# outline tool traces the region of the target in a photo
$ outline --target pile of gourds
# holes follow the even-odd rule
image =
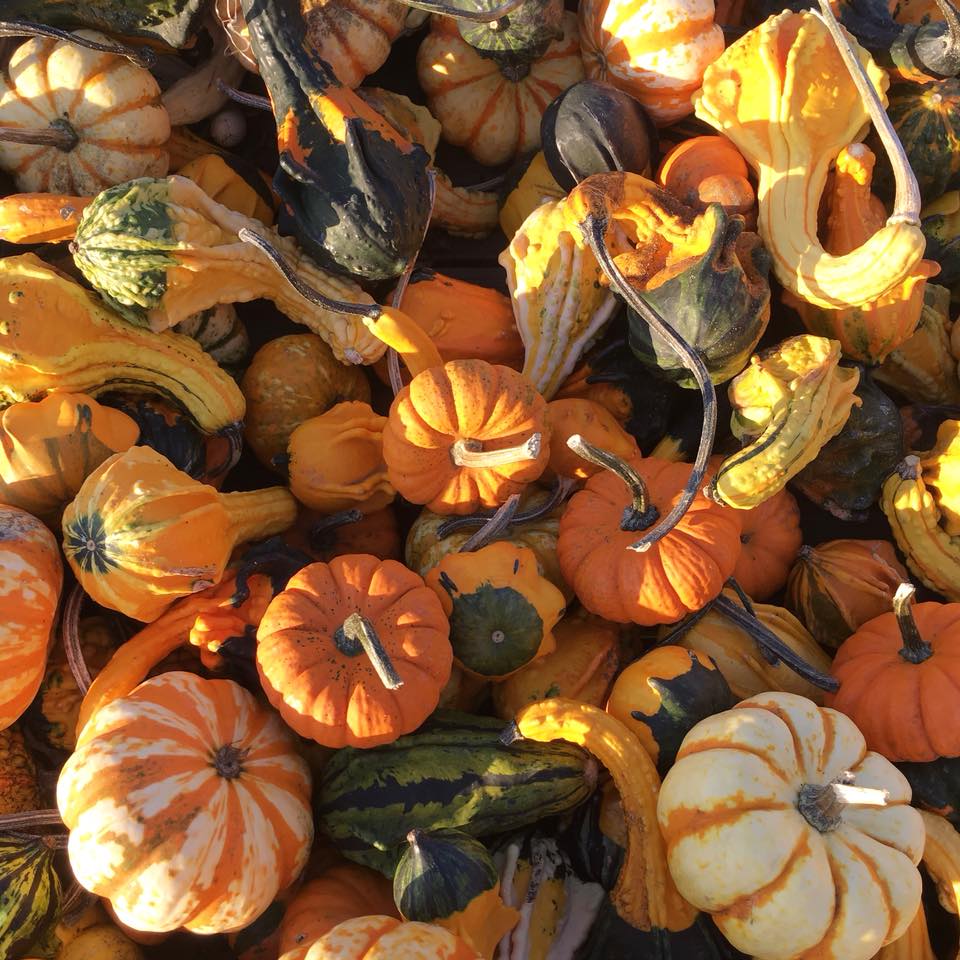
[[[960,12],[951,0],[716,0],[56,0],[9,0],[0,36],[0,960],[137,960],[183,956],[248,960],[927,960],[957,956],[960,879],[960,335],[950,316],[960,292]]]

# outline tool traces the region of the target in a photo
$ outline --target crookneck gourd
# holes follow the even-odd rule
[[[732,407],[731,430],[745,447],[722,462],[711,486],[714,497],[738,509],[751,509],[771,497],[818,455],[823,446],[841,431],[853,406],[861,403],[855,392],[860,376],[856,369],[839,366],[840,346],[836,341],[807,335],[790,338],[752,358],[749,366],[731,382],[728,391]]]
[[[840,309],[872,302],[915,274],[926,244],[919,226],[920,199],[916,181],[880,101],[887,79],[866,52],[840,30],[826,0],[821,1],[822,14],[784,12],[765,21],[733,44],[705,71],[702,90],[695,97],[697,116],[730,138],[758,175],[759,231],[772,256],[774,272],[784,287],[807,302],[826,309]],[[897,196],[892,216],[870,238],[841,257],[827,253],[817,237],[818,211],[830,166],[843,148],[860,138],[868,118],[876,124],[894,166],[897,182]]]

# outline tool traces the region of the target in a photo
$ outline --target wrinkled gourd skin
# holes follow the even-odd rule
[[[759,232],[772,255],[774,272],[784,287],[807,302],[830,310],[859,305],[879,298],[911,275],[924,254],[925,241],[919,226],[904,222],[885,226],[843,257],[826,253],[817,236],[818,211],[829,168],[842,149],[859,138],[869,116],[825,23],[811,13],[783,13],[764,22],[729,47],[705,72],[702,90],[695,97],[696,115],[731,139],[758,175]],[[854,47],[882,101],[887,82],[885,74],[854,41]]]
[[[839,367],[840,349],[836,341],[805,335],[791,338],[752,358],[750,366],[730,384],[729,395],[732,406],[731,430],[746,446],[722,462],[712,485],[712,493],[719,500],[738,509],[750,509],[772,496],[816,457],[824,445],[841,431],[853,407],[861,402],[854,392],[860,377],[857,369]]]
[[[248,26],[252,48],[268,90],[277,122],[280,165],[273,184],[281,198],[280,227],[293,233],[312,257],[333,270],[377,280],[398,275],[418,250],[430,216],[429,156],[425,150],[402,137],[375,111],[338,80],[307,39],[298,0],[243,0],[243,12]]]
[[[920,457],[920,465],[923,471],[924,482],[935,498],[942,517],[942,524],[946,532],[952,536],[960,535],[960,461],[960,420],[945,420],[937,431],[936,443],[932,449]]]

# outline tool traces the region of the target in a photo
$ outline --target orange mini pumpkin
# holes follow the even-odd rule
[[[470,359],[454,361],[421,372],[395,396],[383,435],[383,450],[390,480],[397,492],[413,503],[424,504],[437,514],[468,514],[481,507],[497,507],[544,473],[549,457],[545,401],[526,378],[510,368]]]
[[[584,489],[573,496],[559,524],[558,555],[563,574],[587,610],[616,623],[632,622],[646,626],[675,622],[715,598],[734,571],[740,552],[740,522],[730,511],[698,494],[675,527],[643,553],[630,549],[642,532],[670,509],[690,477],[692,465],[639,457],[623,460],[576,438],[570,438],[570,446],[607,468],[589,479]]]
[[[850,717],[864,735],[868,747],[892,761],[931,761],[941,757],[960,757],[960,719],[955,698],[960,685],[960,603],[922,603],[912,608],[915,587],[903,582],[893,597],[893,613],[886,613],[867,622],[839,647],[831,672],[840,682],[840,688],[826,703]]]
[[[345,921],[311,944],[306,956],[313,960],[395,960],[482,960],[476,952],[456,936],[439,926],[418,922],[403,922],[392,917],[372,915],[359,917]]]
[[[792,566],[802,545],[799,508],[793,495],[785,488],[751,510],[739,511],[741,551],[733,575],[744,591],[753,599],[761,601],[768,599],[785,585]]]
[[[258,629],[257,664],[266,696],[293,730],[328,747],[370,747],[389,742],[417,728],[435,708],[453,667],[448,624],[438,598],[417,575],[398,562],[364,555],[336,556],[329,564],[313,563],[296,574],[269,606]]]
[[[547,423],[550,429],[551,441],[548,472],[562,476],[581,479],[592,476],[603,468],[578,456],[566,444],[567,438],[577,433],[597,446],[623,457],[638,455],[640,451],[634,438],[626,432],[609,410],[594,401],[584,398],[564,398],[550,401],[547,405]]]

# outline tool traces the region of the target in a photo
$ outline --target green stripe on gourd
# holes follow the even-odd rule
[[[32,951],[37,955],[44,955],[51,945],[55,946],[54,930],[59,920],[61,901],[61,887],[59,878],[54,868],[54,851],[44,838],[4,832],[0,837],[0,958],[14,958],[24,956]]]

